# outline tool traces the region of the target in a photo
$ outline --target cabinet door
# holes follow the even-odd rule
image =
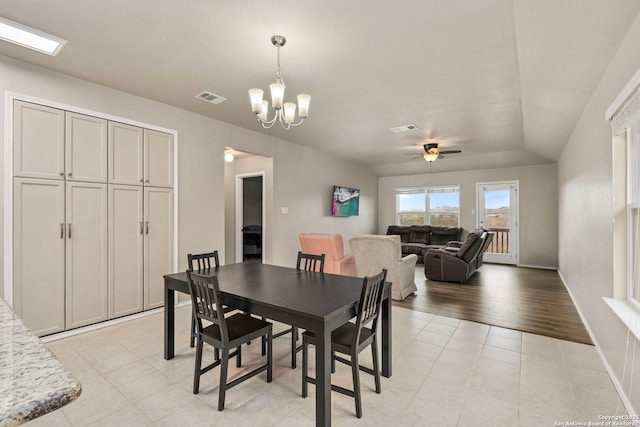
[[[144,193],[145,239],[144,254],[145,261],[144,280],[144,310],[164,306],[164,275],[172,271],[173,247],[173,194],[172,189],[144,187]]]
[[[66,128],[65,141],[66,153],[65,160],[67,180],[107,183],[107,120],[71,112],[66,112]]]
[[[57,109],[15,100],[14,105],[14,143],[13,164],[15,176],[24,177],[59,179],[64,179],[64,146],[65,124],[64,111]]]
[[[145,129],[144,134],[145,179],[145,185],[160,187],[173,187],[173,135],[161,132]]]
[[[144,230],[143,215],[143,190],[141,186],[109,185],[109,311],[109,319],[141,311],[143,307],[143,234]]]
[[[64,304],[65,300],[65,271],[64,182],[59,181],[15,178],[14,183],[14,219],[13,240],[14,308],[16,312],[32,330],[36,335],[41,336],[65,330]]]
[[[143,137],[143,129],[138,127],[115,122],[109,122],[108,167],[108,183],[115,184],[142,185],[144,176],[143,169],[143,150],[144,146]]]
[[[107,320],[107,184],[85,183],[76,183],[68,182],[66,186],[66,240],[66,328],[69,329]]]

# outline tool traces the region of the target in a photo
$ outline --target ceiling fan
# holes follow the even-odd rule
[[[449,150],[439,151],[438,147],[438,143],[424,143],[423,147],[425,154],[415,157],[414,159],[420,158],[424,158],[425,161],[431,163],[437,160],[445,157],[444,155],[460,153],[463,151],[459,150]]]

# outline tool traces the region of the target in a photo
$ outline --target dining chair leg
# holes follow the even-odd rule
[[[294,370],[297,366],[297,343],[298,329],[296,326],[292,326],[292,330],[291,335],[292,333],[291,348],[291,366]]]
[[[195,344],[196,330],[195,323],[195,319],[193,315],[191,318],[190,341],[190,347],[193,348]]]
[[[308,345],[303,335],[302,354],[302,397],[306,398],[308,394],[307,375],[308,377]]]
[[[331,354],[331,372],[332,374],[335,373],[336,369],[335,355],[335,351],[332,351]]]
[[[218,410],[221,411],[224,409],[225,399],[227,384],[227,377],[229,357],[229,349],[222,349],[222,358],[220,376],[219,395]]]
[[[273,346],[272,331],[272,327],[270,326],[268,331],[267,338],[267,381],[268,383],[272,382],[273,362]]]
[[[193,394],[197,394],[199,391],[199,384],[201,372],[201,364],[202,358],[203,344],[202,340],[198,339],[197,342],[196,355],[195,364],[194,377],[193,390]]]
[[[220,360],[219,351],[218,347],[217,349],[216,347],[214,350],[214,360],[216,361]]]
[[[236,367],[240,368],[241,367],[242,359],[241,350],[241,346],[238,346],[237,349],[236,363]]]
[[[380,394],[381,392],[380,373],[378,356],[377,345],[375,335],[371,345],[372,351],[372,356],[374,375],[375,383],[375,387],[376,393]]]
[[[353,382],[354,390],[354,394],[356,409],[356,415],[358,418],[362,418],[362,409],[360,388],[359,371],[359,367],[358,354],[356,353],[351,355],[351,362]]]

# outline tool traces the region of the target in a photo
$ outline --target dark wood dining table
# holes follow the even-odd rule
[[[223,303],[241,310],[314,332],[318,338],[316,349],[316,426],[331,426],[331,331],[355,317],[362,286],[362,279],[346,276],[297,270],[293,268],[257,263],[237,263],[199,271],[204,274],[217,275]],[[164,275],[165,285],[165,296],[164,357],[168,360],[174,358],[175,311],[175,291],[189,294],[186,272]],[[390,283],[386,283],[381,315],[382,375],[389,378],[392,374],[391,321]]]

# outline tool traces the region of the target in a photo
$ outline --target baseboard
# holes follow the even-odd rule
[[[61,332],[43,337],[39,338],[42,342],[47,343],[61,339],[93,331],[107,327],[134,320],[149,316],[155,314],[164,312],[164,307],[159,307],[159,308],[137,313],[106,321],[70,330]],[[191,301],[185,301],[175,305],[176,308],[191,304]]]
[[[638,416],[631,404],[624,390],[622,385],[616,377],[601,348],[582,312],[565,280],[561,272],[558,269],[558,274],[574,305],[596,349],[619,396],[628,414],[635,418]]]
[[[557,270],[557,267],[543,266],[536,265],[522,264],[517,264],[517,267],[528,268],[540,269],[551,270]]]

